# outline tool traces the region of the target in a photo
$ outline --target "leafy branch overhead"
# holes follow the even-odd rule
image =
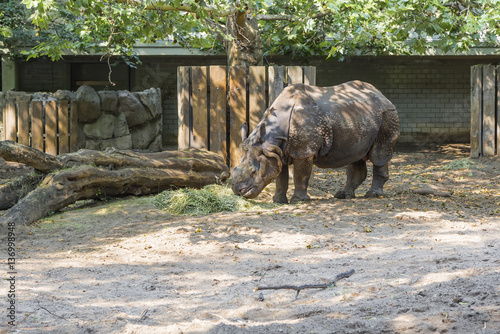
[[[133,46],[139,43],[152,43],[158,41],[169,40],[186,48],[200,48],[217,52],[225,49],[230,54],[232,47],[247,55],[256,49],[257,55],[241,59],[236,58],[235,63],[260,63],[263,55],[282,54],[305,58],[314,55],[320,55],[341,58],[351,55],[372,54],[399,54],[424,53],[434,49],[450,52],[464,51],[476,46],[500,47],[500,14],[498,0],[456,1],[430,0],[361,0],[357,1],[339,0],[251,0],[247,1],[233,0],[167,0],[163,1],[141,0],[76,0],[68,1],[46,0],[23,0],[38,31],[37,43],[30,56],[45,55],[58,60],[65,50],[86,53],[118,54],[127,58],[134,57]],[[0,26],[0,31],[7,27]]]

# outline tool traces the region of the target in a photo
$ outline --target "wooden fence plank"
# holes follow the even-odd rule
[[[312,66],[304,66],[303,72],[304,80],[304,84],[315,86],[316,84],[316,67]]]
[[[500,156],[500,66],[496,66],[496,87],[497,89],[496,94],[497,98],[496,99],[497,103],[496,108],[496,154]]]
[[[284,87],[284,66],[270,66],[269,69],[269,105],[270,107],[275,100],[282,91]]]
[[[481,66],[472,66],[471,69],[471,130],[470,135],[471,149],[470,156],[473,158],[479,157],[481,154],[481,123],[482,101],[481,97],[482,93],[482,70]]]
[[[44,140],[43,136],[44,132],[43,123],[43,101],[32,101],[32,116],[31,120],[32,128],[32,147],[41,151],[44,151]]]
[[[178,115],[178,149],[182,150],[186,149],[190,147],[190,138],[189,123],[190,125],[189,110],[189,67],[178,67],[177,72],[177,83]]]
[[[300,84],[303,83],[303,72],[302,67],[298,66],[288,66],[287,69],[287,81],[288,85],[296,84]]]
[[[227,83],[226,76],[226,66],[210,66],[210,122],[210,132],[209,139],[210,151],[212,151],[222,155],[227,163],[226,122],[226,103],[227,99],[226,92],[226,87]]]
[[[5,140],[17,141],[16,110],[16,102],[13,100],[8,100],[6,103],[4,111],[4,119],[5,117],[4,126]]]
[[[64,154],[70,152],[69,132],[68,105],[68,101],[66,100],[59,101],[57,110],[58,112],[58,154]]]
[[[191,68],[192,78],[192,91],[191,96],[193,124],[192,133],[192,140],[191,147],[202,149],[208,149],[208,126],[207,103],[207,66],[194,66]]]
[[[230,136],[229,145],[229,159],[230,161],[229,166],[232,168],[238,165],[241,157],[240,146],[242,142],[240,131],[242,124],[246,122],[247,111],[246,109],[247,105],[246,100],[246,66],[230,66],[229,85],[229,111],[230,115],[229,132]]]
[[[18,104],[18,143],[26,146],[30,146],[29,125],[29,101],[19,101]]]
[[[266,73],[266,66],[250,66],[249,69],[249,107],[249,130],[251,133],[261,119],[265,111],[266,107],[265,85]]]
[[[45,142],[45,152],[52,155],[57,156],[57,114],[56,101],[52,100],[50,101],[46,101],[45,108],[45,135],[46,133]]]
[[[495,130],[496,125],[495,118],[495,65],[483,65],[483,98],[482,137],[483,137],[482,141],[483,145],[482,150],[483,156],[491,156],[495,155],[495,143],[496,145]]]
[[[6,111],[6,106],[4,106],[2,110],[2,127],[3,125],[2,137],[0,139],[3,140],[1,141],[6,140],[6,114],[5,109]],[[0,104],[0,107],[2,107],[2,104]]]
[[[78,149],[78,109],[76,101],[72,100],[71,103],[69,118],[69,134],[70,138],[69,141],[69,148],[70,152],[76,152]]]

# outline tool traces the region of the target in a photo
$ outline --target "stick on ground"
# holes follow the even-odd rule
[[[297,298],[301,290],[306,289],[323,289],[335,286],[337,281],[341,279],[350,277],[351,275],[355,273],[355,269],[350,269],[352,270],[337,275],[334,279],[326,283],[322,284],[309,284],[297,286],[293,285],[267,286],[269,287],[256,287],[254,291],[265,290],[291,289],[297,291],[296,298]]]

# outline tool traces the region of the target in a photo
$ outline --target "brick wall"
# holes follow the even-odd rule
[[[312,60],[311,65],[317,66],[317,86],[327,86],[334,85],[351,80],[360,80],[370,82],[382,92],[387,98],[393,102],[399,112],[401,136],[399,143],[417,143],[422,144],[452,142],[469,142],[470,133],[470,67],[475,64],[486,63],[499,63],[500,57],[483,58],[445,57],[360,57],[340,63],[331,61],[324,61]],[[287,59],[273,59],[277,63],[289,63]]]
[[[321,58],[313,58],[306,64],[317,66],[317,85],[328,86],[357,79],[372,83],[395,104],[399,112],[401,132],[400,143],[419,143],[468,142],[470,127],[470,66],[477,64],[488,63],[499,64],[500,57],[479,58],[463,57],[359,57],[342,62],[328,61]],[[177,141],[177,98],[176,93],[177,85],[176,70],[178,66],[223,65],[227,62],[225,57],[142,57],[143,64],[130,72],[130,90],[138,91],[157,86],[162,89],[164,116],[163,123],[164,145],[175,145]],[[34,61],[22,66],[21,85],[23,90],[32,91],[54,91],[61,88],[57,85],[65,79],[63,63],[53,63],[46,61]],[[273,57],[268,59],[270,64],[287,65],[307,65],[286,57]]]

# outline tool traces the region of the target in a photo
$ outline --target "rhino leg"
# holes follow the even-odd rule
[[[383,187],[389,178],[388,165],[389,164],[386,164],[382,166],[373,166],[373,179],[372,184],[370,189],[365,195],[365,197],[379,197],[383,196]]]
[[[355,197],[355,191],[360,184],[366,179],[367,175],[367,169],[365,160],[360,160],[351,164],[346,167],[346,171],[347,177],[346,184],[343,190],[338,191],[335,195],[335,198],[342,199],[349,199]]]
[[[273,198],[273,202],[278,203],[288,203],[287,194],[289,178],[289,169],[287,165],[284,165],[281,171],[276,180],[276,190],[275,194]]]
[[[369,154],[369,158],[373,165],[373,180],[370,190],[365,195],[365,197],[378,197],[383,196],[383,187],[389,178],[388,164],[392,157],[394,145],[399,135],[399,122],[397,113],[395,109],[389,109],[384,114],[381,127]]]
[[[302,201],[310,201],[310,198],[307,192],[308,185],[312,170],[314,157],[313,156],[303,159],[298,159],[293,161],[294,171],[293,175],[295,190],[290,202],[290,203],[294,203]]]

